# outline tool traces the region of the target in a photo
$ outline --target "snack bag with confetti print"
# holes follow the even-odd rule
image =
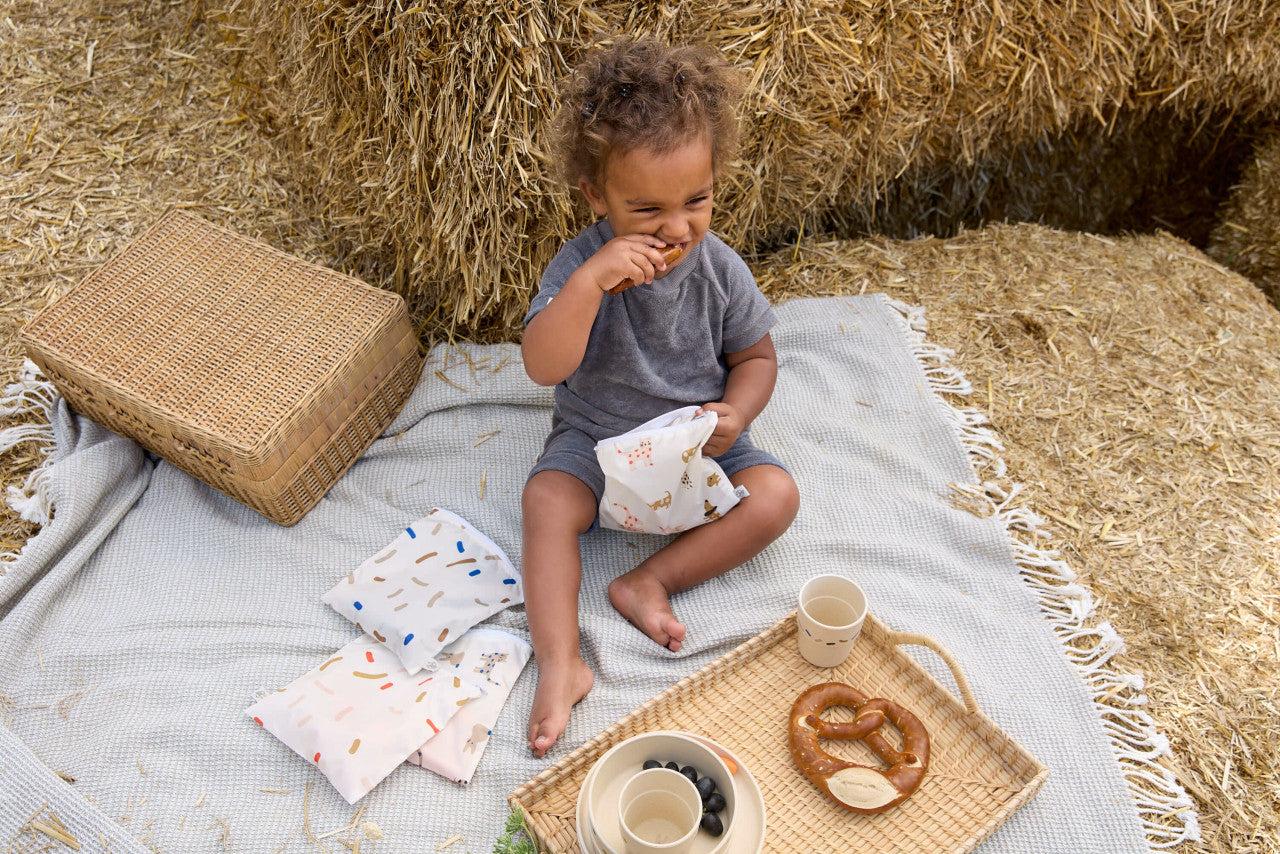
[[[409,756],[407,762],[419,765],[455,782],[468,784],[473,776],[511,690],[532,653],[532,647],[525,641],[507,632],[495,629],[475,628],[466,633],[437,656],[442,665],[437,675],[444,677],[451,673],[468,680],[474,680],[485,687],[486,694],[465,705],[442,730]]]
[[[321,771],[349,803],[355,803],[428,740],[443,729],[462,708],[485,693],[479,685],[449,670],[411,676],[385,647],[366,635],[342,648],[321,665],[248,708],[245,713]]]
[[[323,601],[392,650],[409,673],[436,666],[435,657],[443,648],[478,623],[509,606],[523,602],[521,579],[502,549],[460,517],[442,508],[433,508],[427,516],[415,522],[385,548],[370,558],[323,596]]]

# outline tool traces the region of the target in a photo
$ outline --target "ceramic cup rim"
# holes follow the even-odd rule
[[[672,785],[662,789],[651,789],[647,791],[670,791],[688,802],[688,794],[692,792],[694,808],[694,821],[688,831],[681,837],[668,843],[644,842],[646,846],[654,850],[685,850],[700,828],[701,798],[696,787],[683,773],[664,767],[644,769],[637,772],[623,785],[617,806],[619,823],[626,839],[627,829],[625,815],[632,802],[643,794],[628,799],[629,789],[642,777],[654,778],[656,776],[670,779]]]
[[[814,624],[834,631],[851,630],[864,621],[869,609],[868,597],[862,587],[846,576],[835,574],[820,574],[809,579],[802,585],[798,598],[798,606],[805,619]],[[814,618],[806,607],[807,601],[813,597],[810,592],[812,587],[818,583],[831,583],[847,585],[853,593],[856,600],[860,602],[860,608],[855,606],[856,615],[853,620],[843,624],[833,625]],[[849,596],[841,596],[845,601],[849,601]]]
[[[624,761],[633,761],[636,768],[644,759],[656,758],[688,760],[705,774],[712,777],[727,801],[726,810],[721,814],[728,817],[725,831],[707,854],[717,854],[728,849],[738,818],[739,800],[749,791],[734,773],[730,772],[725,762],[709,744],[693,733],[683,730],[654,730],[634,734],[617,743],[595,761],[585,783],[588,821],[603,853],[618,854],[622,846],[614,847],[597,828],[604,810],[616,810],[616,802],[600,797],[609,785],[609,780],[618,776]],[[669,745],[671,754],[665,755]]]

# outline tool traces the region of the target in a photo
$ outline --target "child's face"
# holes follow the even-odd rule
[[[614,152],[605,163],[603,188],[584,179],[579,185],[597,216],[607,216],[615,235],[640,234],[653,235],[668,245],[680,245],[683,251],[682,259],[700,242],[708,230],[712,213],[713,176],[711,146],[706,137],[697,137],[673,150],[659,154],[646,149]],[[679,264],[679,260],[665,271],[659,272],[654,278],[660,278]]]

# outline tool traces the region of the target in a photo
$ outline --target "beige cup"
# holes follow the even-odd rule
[[[844,576],[828,574],[813,577],[801,587],[797,617],[797,632],[799,649],[803,657],[813,665],[825,668],[835,667],[844,661],[859,634],[868,611],[867,597],[858,585]]]
[[[665,768],[653,768],[636,773],[621,789],[618,804],[618,815],[626,854],[684,854],[689,851],[699,829],[702,807],[701,798],[694,784],[680,772]]]

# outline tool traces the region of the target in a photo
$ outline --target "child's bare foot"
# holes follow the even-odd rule
[[[581,658],[576,658],[563,667],[543,666],[539,663],[539,679],[530,715],[529,728],[529,745],[536,757],[542,757],[566,728],[572,706],[584,698],[591,689],[595,675]]]
[[[630,622],[657,643],[672,651],[678,651],[685,638],[686,629],[673,614],[666,589],[658,579],[638,568],[613,580],[609,587],[609,597],[615,608]]]

